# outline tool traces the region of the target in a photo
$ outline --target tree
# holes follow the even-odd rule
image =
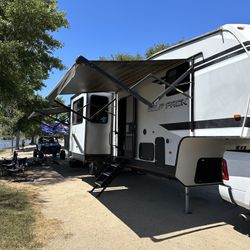
[[[52,32],[56,31],[61,27],[67,27],[68,23],[63,12],[57,11],[57,0],[0,0],[0,100],[2,104],[8,105],[13,97],[18,102],[23,102],[37,90],[41,89],[44,85],[43,80],[47,79],[50,71],[54,68],[60,69],[64,68],[60,60],[52,55],[54,50],[63,46],[60,42],[53,38]]]
[[[145,55],[146,58],[148,58],[158,52],[166,49],[177,44],[179,44],[183,42],[184,42],[185,39],[183,38],[181,39],[175,43],[169,44],[171,43],[159,43],[154,45],[146,50]]]
[[[22,130],[27,132],[28,128],[34,127],[34,131],[37,126],[32,124],[27,118],[31,111],[35,107],[43,106],[46,104],[34,93],[44,86],[43,81],[48,78],[50,72],[53,68],[64,69],[60,59],[53,56],[53,52],[57,49],[62,47],[62,43],[53,38],[52,33],[63,27],[69,27],[64,13],[57,10],[57,0],[0,0],[0,124],[13,133]]]
[[[103,56],[98,59],[101,60],[105,60],[122,61],[128,61],[139,60],[143,60],[143,58],[138,52],[136,55],[132,55],[125,53],[118,53],[114,55],[112,54],[111,53],[110,57],[103,57]]]
[[[16,108],[17,104],[14,100],[12,104],[7,106],[7,107],[0,105],[0,114],[1,128],[4,129],[6,135],[11,136],[12,142],[12,153],[13,151],[13,142],[14,132],[16,131],[16,127],[18,120],[22,117],[23,113]]]
[[[42,115],[43,114],[38,115],[35,119],[28,119],[29,116],[33,111],[42,109],[55,107],[56,106],[52,104],[42,97],[38,95],[35,95],[30,97],[28,105],[24,104],[25,105],[19,108],[26,111],[23,114],[18,120],[16,124],[16,131],[21,131],[26,137],[30,137],[32,140],[31,139],[31,144],[35,143],[34,142],[34,137],[42,134],[41,131],[41,122],[44,122],[53,126],[56,120],[60,121],[64,119],[65,117],[66,119],[65,114],[60,114],[50,115],[50,117]],[[57,97],[56,100],[64,104],[64,100],[61,98]]]
[[[155,44],[146,50],[145,54],[143,56],[138,53],[135,55],[131,55],[127,53],[123,53],[111,54],[110,57],[105,57],[103,56],[99,57],[99,60],[104,60],[123,61],[128,61],[139,60],[143,60],[148,58],[158,52],[166,49],[177,44],[184,42],[184,38],[181,39],[175,43],[169,44],[171,43],[161,43]]]

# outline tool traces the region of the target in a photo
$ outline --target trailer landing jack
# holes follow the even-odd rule
[[[190,210],[190,187],[185,186],[185,213],[187,214],[191,214],[192,212]]]

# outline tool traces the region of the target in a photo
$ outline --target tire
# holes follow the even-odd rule
[[[39,154],[39,159],[43,159],[44,157],[44,156],[43,152],[39,151],[38,156]]]
[[[38,154],[37,150],[36,148],[33,152],[33,157],[36,158],[37,158]]]
[[[100,175],[100,174],[103,170],[103,164],[102,166],[101,162],[97,161],[93,162],[90,162],[88,166],[88,171],[90,175],[94,175],[96,177]]]
[[[96,165],[92,162],[91,161],[88,165],[88,171],[90,175],[96,175],[97,173],[97,169]]]
[[[66,155],[65,150],[61,150],[60,153],[60,158],[61,160],[65,160]]]

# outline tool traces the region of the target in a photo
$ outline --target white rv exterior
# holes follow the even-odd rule
[[[200,161],[202,170],[204,161],[221,158],[226,149],[234,149],[240,146],[245,146],[249,149],[249,128],[246,124],[248,111],[250,87],[250,59],[249,55],[250,43],[250,25],[224,25],[220,32],[215,32],[176,46],[160,53],[150,59],[157,60],[180,59],[190,58],[195,55],[193,59],[194,69],[193,73],[189,76],[190,86],[186,92],[193,98],[188,98],[178,93],[162,98],[157,104],[150,108],[138,101],[137,146],[136,160],[144,160],[139,154],[139,149],[145,142],[145,148],[152,143],[152,149],[156,155],[156,139],[161,138],[165,143],[164,147],[165,163],[163,167],[170,172],[175,172],[175,177],[186,186],[202,185],[220,181],[219,160],[215,168],[215,162],[211,160],[211,168],[214,167],[214,180],[205,177],[200,179],[197,175],[198,162]],[[151,100],[156,96],[160,88],[164,91],[165,85],[156,86],[148,81],[138,89],[139,93]],[[167,71],[157,75],[162,78],[166,77]],[[150,162],[156,162],[155,157]],[[174,66],[173,70],[178,68]]]
[[[250,120],[249,116],[250,78],[250,25],[235,24],[223,26],[217,30],[160,52],[153,56],[148,61],[136,62],[106,62],[90,61],[80,56],[76,62],[47,98],[52,99],[59,94],[81,94],[73,99],[72,103],[82,96],[90,96],[92,92],[114,92],[117,102],[109,107],[114,113],[110,117],[111,122],[101,129],[98,125],[94,125],[87,121],[79,125],[71,125],[71,152],[76,155],[96,154],[107,153],[106,149],[114,148],[109,153],[114,157],[125,159],[127,166],[145,170],[153,173],[176,178],[186,187],[214,184],[222,182],[221,169],[221,161],[224,151],[241,147],[250,149]],[[155,65],[159,65],[159,70],[154,70],[155,77],[148,77],[143,83],[134,81],[147,66],[149,70]],[[82,152],[73,140],[73,134],[77,135],[82,147]],[[95,145],[104,143],[99,151]],[[88,117],[88,111],[84,109],[83,114]],[[108,133],[111,143],[107,143]]]
[[[79,160],[83,162],[89,158],[93,158],[106,157],[112,155],[112,145],[111,141],[113,121],[112,112],[111,107],[112,109],[113,105],[107,110],[103,112],[98,116],[94,117],[94,119],[90,121],[85,119],[86,117],[90,117],[96,113],[103,105],[109,103],[113,97],[113,93],[82,93],[71,98],[71,110],[78,113],[71,112],[70,123],[69,151],[73,159]],[[96,100],[99,103],[96,107]]]
[[[249,168],[250,156],[249,151],[239,150],[233,151],[226,151],[223,156],[223,184],[219,186],[219,191],[222,198],[227,201],[235,205],[240,206],[246,209],[250,212],[250,166]],[[250,219],[249,215],[247,219]]]

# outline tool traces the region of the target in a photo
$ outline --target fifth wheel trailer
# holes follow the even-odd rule
[[[109,151],[112,158],[126,159],[126,166],[144,170],[152,173],[177,179],[185,186],[186,196],[186,211],[188,211],[188,199],[189,187],[222,183],[221,163],[224,151],[239,148],[250,149],[250,121],[249,117],[250,77],[250,25],[233,24],[223,26],[216,30],[157,53],[147,60],[143,61],[90,61],[81,56],[77,58],[76,62],[48,96],[49,101],[53,101],[58,95],[67,94],[75,94],[108,93],[112,96],[110,104],[100,110],[107,112],[109,119],[113,120],[109,135]],[[91,126],[92,122],[89,115],[85,116],[85,108],[84,104],[79,115],[85,117]],[[97,144],[102,143],[97,137],[91,143]],[[93,124],[93,131],[98,130]],[[82,140],[86,139],[87,133]]]

